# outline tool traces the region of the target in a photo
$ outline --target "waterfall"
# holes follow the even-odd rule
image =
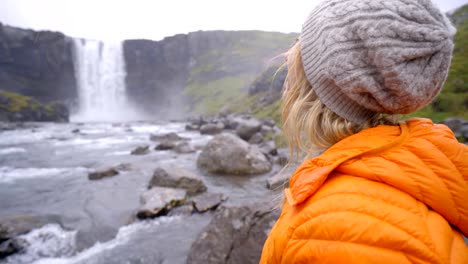
[[[126,73],[122,42],[102,42],[94,40],[90,40],[74,39],[75,52],[74,63],[78,92],[78,111],[71,117],[72,121],[84,122],[95,121],[124,121],[135,120],[141,118],[131,105],[127,98],[125,84],[125,79]]]

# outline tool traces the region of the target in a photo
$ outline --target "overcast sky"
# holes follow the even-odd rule
[[[97,39],[112,39],[116,40],[138,38],[145,38],[157,40],[179,33],[185,33],[200,30],[214,30],[218,29],[229,30],[259,30],[289,32],[299,32],[302,24],[311,10],[320,0],[233,0],[229,1],[221,0],[0,0],[0,22],[14,26],[39,30],[45,29],[49,30],[60,31],[70,36]],[[433,0],[444,11],[450,11],[468,2],[468,0]]]

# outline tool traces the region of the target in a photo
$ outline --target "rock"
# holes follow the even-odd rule
[[[258,147],[250,145],[235,135],[226,133],[215,136],[203,149],[198,158],[197,163],[199,167],[207,170],[208,172],[226,174],[236,174],[240,175],[251,174],[258,174],[265,173],[271,170],[272,166],[263,153],[261,153]]]
[[[186,130],[191,131],[195,131],[200,130],[200,126],[196,124],[187,124],[185,127]]]
[[[166,142],[159,143],[155,148],[155,150],[170,150],[174,148],[175,148],[176,144],[174,141],[164,141]]]
[[[129,163],[122,163],[118,165],[115,168],[116,170],[121,171],[131,171],[132,169],[132,165]]]
[[[254,119],[237,119],[238,124],[236,128],[236,134],[241,138],[248,141],[253,135],[261,130],[262,125],[258,120]]]
[[[274,120],[271,118],[267,118],[262,120],[262,125],[272,128],[272,127],[276,126],[276,124],[275,120]]]
[[[164,165],[166,166],[161,166],[155,169],[152,178],[149,183],[148,188],[151,188],[155,186],[172,188],[185,189],[189,196],[200,193],[205,192],[207,189],[202,179],[197,175],[191,172],[176,166],[168,165]]]
[[[459,137],[461,134],[461,129],[463,125],[464,120],[460,118],[455,117],[451,117],[444,120],[443,123],[449,127],[454,133],[456,137]]]
[[[17,236],[27,233],[34,229],[39,228],[47,224],[51,223],[55,223],[60,224],[60,217],[56,215],[43,215],[39,216],[29,215],[21,215],[8,218],[4,218],[0,220],[0,260],[12,254],[19,252],[23,249],[25,245],[18,240]]]
[[[274,132],[273,128],[272,128],[268,126],[262,125],[260,132],[263,136],[272,135]]]
[[[232,113],[232,112],[229,106],[224,106],[224,108],[223,106],[219,112],[219,116],[224,117],[225,117]]]
[[[181,189],[166,188],[160,187],[153,187],[150,189],[143,193],[140,199],[142,205],[138,211],[137,217],[141,219],[157,217],[158,216],[165,215],[173,208],[184,203],[186,198],[186,191]]]
[[[149,153],[149,146],[147,145],[143,146],[140,146],[131,151],[131,155],[145,155]]]
[[[16,240],[18,239],[9,239],[5,241],[0,241],[0,260],[16,253],[20,252],[23,248],[23,246]]]
[[[286,148],[279,148],[281,149],[277,149],[277,156],[274,160],[274,163],[279,165],[281,166],[285,166],[289,161],[289,150]]]
[[[172,141],[177,141],[185,139],[186,138],[181,137],[177,134],[173,132],[169,133],[163,134],[154,134],[150,135],[150,140],[153,141],[165,141],[163,142]]]
[[[196,150],[194,146],[187,142],[184,141],[179,143],[175,146],[174,151],[179,154],[183,154],[192,153],[196,152]]]
[[[187,204],[173,208],[168,214],[168,216],[178,216],[182,215],[183,216],[187,216],[192,215],[194,209],[193,205],[189,203],[190,204]]]
[[[276,220],[279,216],[279,210],[272,211],[270,208],[266,208],[262,205],[255,205],[250,207],[246,206],[242,207],[223,207],[217,210],[212,220],[192,245],[187,260],[188,264],[223,264],[225,263],[234,264],[243,263],[241,264],[259,263],[260,258],[263,246],[267,236]]]
[[[460,132],[461,132],[461,136],[464,137],[465,140],[468,140],[468,122],[464,122],[461,127]]]
[[[270,155],[275,156],[279,153],[278,152],[276,148],[275,143],[274,141],[270,140],[271,141],[263,142],[263,143],[259,145],[259,148],[262,153],[266,155]]]
[[[209,135],[213,135],[221,133],[224,129],[224,124],[219,122],[219,123],[212,124],[214,123],[206,124],[200,127],[200,133],[203,134]]]
[[[114,168],[110,168],[106,169],[99,169],[95,171],[88,174],[88,179],[91,180],[99,180],[105,178],[114,176],[119,174],[119,172]]]
[[[70,132],[75,134],[80,133],[80,129],[74,129]]]
[[[202,213],[212,209],[216,209],[225,199],[223,195],[224,194],[212,193],[204,193],[193,198],[192,200],[194,208],[200,213]]]
[[[267,178],[266,184],[267,188],[271,190],[278,190],[286,188],[289,184],[289,180],[296,168],[295,166],[291,167],[287,166],[289,167],[284,168],[277,173],[273,176],[268,179]]]
[[[251,144],[259,144],[263,142],[263,135],[259,132],[256,133],[250,138],[248,142]]]

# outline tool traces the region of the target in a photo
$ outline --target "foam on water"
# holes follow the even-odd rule
[[[0,155],[5,155],[17,153],[24,153],[27,151],[23,148],[11,147],[13,148],[10,148],[0,149]]]
[[[76,231],[69,231],[62,229],[58,224],[50,224],[38,229],[36,229],[24,235],[19,236],[20,243],[25,246],[25,250],[22,254],[17,254],[7,258],[6,263],[10,264],[17,263],[32,263],[37,260],[47,258],[68,257],[73,255],[76,250]],[[46,264],[50,262],[42,262]]]
[[[134,223],[120,228],[115,238],[103,243],[96,243],[91,247],[79,253],[76,252],[76,231],[67,231],[56,225],[48,225],[42,228],[33,231],[20,237],[28,242],[26,251],[22,254],[18,254],[8,258],[6,263],[10,264],[14,263],[21,264],[25,263],[44,264],[64,264],[87,263],[88,260],[105,251],[110,250],[118,246],[129,242],[133,235],[139,232],[144,232],[151,229],[156,228],[162,224],[181,221],[183,218],[178,215],[173,217],[161,217],[155,220]]]
[[[0,183],[9,183],[14,182],[18,180],[30,179],[42,177],[47,177],[68,176],[74,175],[77,173],[84,173],[88,170],[84,167],[66,168],[20,168],[4,167],[0,167]]]

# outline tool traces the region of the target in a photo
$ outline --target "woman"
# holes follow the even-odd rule
[[[468,147],[459,143],[448,128],[425,119],[414,119],[404,122],[395,122],[395,115],[411,113],[429,104],[439,93],[446,79],[452,55],[454,28],[445,16],[428,0],[328,0],[316,7],[305,23],[298,41],[287,54],[288,74],[283,97],[283,128],[292,150],[305,153],[309,156],[291,178],[282,213],[272,230],[264,246],[260,263],[468,263],[468,249],[461,234],[468,235]],[[309,158],[318,152],[322,154],[314,158]]]

